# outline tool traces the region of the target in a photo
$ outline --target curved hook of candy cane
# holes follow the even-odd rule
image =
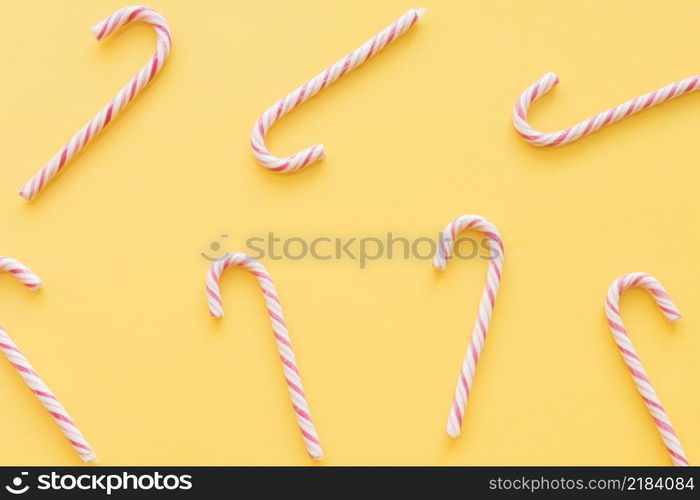
[[[647,375],[621,319],[619,305],[620,297],[625,290],[636,287],[644,289],[648,291],[668,321],[673,322],[680,318],[681,314],[661,284],[653,277],[645,273],[637,272],[622,276],[613,282],[608,291],[606,302],[606,311],[608,322],[616,343],[642,398],[654,421],[669,454],[676,466],[687,466],[689,463],[669,418]]]
[[[490,254],[486,282],[479,306],[478,313],[472,332],[470,344],[462,364],[447,424],[447,433],[455,439],[461,432],[462,422],[472,385],[477,364],[484,345],[487,332],[491,319],[500,282],[504,260],[504,246],[500,235],[496,227],[481,216],[475,215],[463,215],[450,222],[442,233],[433,264],[436,269],[445,271],[447,260],[453,251],[457,235],[464,230],[477,230],[486,236]]]
[[[407,31],[419,21],[426,10],[422,8],[410,10],[405,14],[367,42],[344,58],[338,61],[289,94],[266,110],[253,128],[251,138],[251,144],[254,155],[260,164],[272,171],[283,173],[295,171],[320,160],[324,157],[324,146],[319,143],[289,157],[279,158],[270,153],[265,143],[265,136],[273,125],[283,116],[376,54]]]
[[[312,420],[307,400],[304,392],[291,341],[276,289],[270,275],[264,266],[252,257],[242,253],[230,253],[211,264],[207,277],[206,284],[210,314],[214,317],[219,318],[223,317],[223,309],[219,285],[221,274],[231,266],[241,266],[250,271],[257,279],[261,287],[266,305],[270,318],[291,400],[306,448],[310,456],[317,460],[322,460],[323,454],[317,432]]]
[[[69,141],[19,192],[20,196],[28,201],[32,200],[45,185],[59,173],[66,164],[96,136],[159,72],[168,56],[171,48],[171,34],[167,21],[157,12],[147,7],[141,6],[130,6],[117,11],[92,28],[93,35],[100,41],[123,26],[135,22],[144,22],[150,24],[157,34],[157,41],[155,53],[148,62],[116,95],[97,115],[80,129]]]
[[[524,140],[536,146],[557,146],[572,142],[601,128],[638,112],[692,91],[697,90],[700,86],[700,75],[696,75],[668,85],[625,102],[587,119],[573,126],[554,132],[547,133],[538,131],[532,127],[528,121],[527,113],[530,105],[552,89],[560,81],[555,73],[547,73],[524,91],[519,98],[514,107],[513,114],[513,123],[516,130]]]
[[[66,437],[84,462],[96,462],[97,458],[93,450],[66,410],[5,331],[0,326],[0,349],[41,403],[51,415]],[[41,287],[41,280],[28,268],[14,259],[0,256],[0,272],[7,272],[11,274],[29,289],[35,291]]]

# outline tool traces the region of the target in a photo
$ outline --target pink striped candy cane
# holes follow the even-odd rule
[[[504,258],[504,249],[501,237],[496,227],[481,216],[475,215],[464,215],[458,217],[449,223],[442,234],[438,250],[433,261],[433,266],[440,271],[445,271],[447,260],[452,252],[457,235],[463,230],[478,230],[486,236],[491,255],[489,260],[486,283],[479,306],[478,315],[473,328],[469,347],[463,361],[450,412],[447,425],[447,433],[454,438],[460,435],[463,417],[471,390],[476,367],[485,342],[486,335],[491,319],[500,282]]]
[[[71,444],[84,462],[95,462],[97,458],[93,450],[64,407],[37,373],[32,366],[6,332],[0,327],[0,348],[7,358],[42,404],[51,415]],[[9,272],[28,288],[34,291],[38,290],[41,284],[40,279],[29,269],[14,259],[0,256],[0,271]]]
[[[335,63],[270,107],[262,115],[253,128],[251,139],[253,154],[262,165],[274,172],[289,172],[297,170],[316,162],[324,157],[324,146],[320,144],[308,148],[300,152],[284,158],[278,158],[270,153],[265,143],[265,136],[273,125],[283,116],[376,54],[415,25],[424,13],[425,9],[410,10],[397,20],[367,42],[344,58]]]
[[[307,451],[312,458],[320,461],[323,457],[323,453],[315,427],[312,420],[309,408],[303,388],[292,345],[277,292],[271,277],[264,266],[252,257],[242,253],[231,253],[211,265],[206,281],[209,309],[212,316],[217,318],[224,317],[219,285],[221,274],[231,266],[242,266],[249,270],[257,279],[261,287],[271,321],[283,369],[295,414]]]
[[[654,421],[674,464],[678,466],[685,466],[689,464],[682,447],[666,412],[647,375],[621,319],[619,307],[620,297],[625,290],[636,287],[648,290],[668,321],[672,322],[678,320],[681,316],[679,311],[661,284],[653,277],[645,273],[637,272],[622,276],[613,282],[608,291],[606,303],[606,311],[608,322],[623,359],[627,366],[629,371],[632,376],[640,394]]]
[[[684,94],[697,90],[700,82],[700,75],[696,75],[668,85],[630,100],[596,115],[568,128],[555,132],[546,133],[535,130],[528,122],[527,113],[529,106],[555,86],[559,81],[557,76],[553,73],[547,73],[522,93],[515,105],[513,113],[513,122],[516,129],[523,139],[536,146],[556,146],[572,142],[597,130],[633,114]]]
[[[64,166],[102,130],[151,81],[161,69],[170,52],[171,44],[171,34],[167,21],[159,14],[150,8],[142,6],[131,6],[119,10],[92,28],[93,35],[100,41],[127,24],[138,21],[150,24],[156,32],[157,36],[156,52],[148,62],[117,94],[96,116],[80,129],[60,151],[20,190],[20,196],[28,201],[34,198],[43,187],[61,171]]]

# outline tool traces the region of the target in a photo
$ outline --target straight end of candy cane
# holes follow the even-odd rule
[[[326,157],[325,147],[323,144],[319,144],[309,149],[316,149],[316,152],[313,154],[314,158],[311,163],[322,160]]]
[[[91,31],[94,37],[99,40],[100,38],[100,34],[103,22],[102,24],[102,22],[95,25],[91,28]]]
[[[456,439],[461,433],[461,429],[459,428],[454,428],[450,425],[448,423],[447,429],[447,433],[451,438]]]
[[[18,193],[21,198],[28,202],[32,200],[34,196],[34,194],[32,190],[29,185],[25,185]]]
[[[672,323],[677,321],[682,318],[682,317],[681,313],[677,310],[672,310],[662,309],[662,311],[665,317],[669,323]]]
[[[422,7],[418,9],[416,9],[418,20],[421,20],[424,15],[426,11],[426,9]]]
[[[41,280],[37,278],[35,282],[27,283],[25,283],[25,286],[29,289],[35,292],[36,292],[41,288],[42,284]]]
[[[311,430],[314,436],[313,440],[306,438],[310,437],[306,435],[304,437],[306,450],[309,456],[314,460],[319,461],[323,460],[324,454],[320,444],[318,440],[318,436],[315,436],[316,432],[312,425]],[[301,433],[304,433],[303,429]]]
[[[559,79],[558,75],[552,72],[549,72],[544,75],[542,79],[545,80],[543,79],[549,80],[553,82],[553,86],[559,83]]]
[[[462,424],[462,420],[466,406],[466,400],[464,400],[464,406],[460,408],[459,402],[456,398],[452,404],[451,410],[447,421],[446,430],[447,433],[451,438],[456,439],[461,433]],[[458,394],[454,397],[457,398]]]
[[[441,271],[445,271],[446,267],[446,260],[437,255],[436,255],[433,261],[433,266],[436,270]]]
[[[81,457],[84,463],[89,464],[95,464],[99,462],[99,460],[97,456],[92,452],[84,454]]]

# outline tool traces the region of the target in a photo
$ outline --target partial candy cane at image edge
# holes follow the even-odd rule
[[[0,327],[0,348],[30,389],[52,417],[70,443],[85,463],[97,462],[96,454],[64,407],[34,369],[27,359],[5,331]],[[41,281],[38,276],[22,264],[14,259],[0,256],[0,270],[11,274],[32,291],[37,291],[41,285]]]

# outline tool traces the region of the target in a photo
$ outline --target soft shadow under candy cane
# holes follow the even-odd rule
[[[504,259],[504,246],[500,235],[496,227],[481,216],[475,215],[463,215],[455,219],[448,224],[443,233],[432,265],[440,271],[444,271],[449,257],[453,252],[456,239],[459,233],[466,230],[473,230],[480,231],[487,239],[487,243],[491,253],[489,259],[486,282],[473,329],[469,346],[461,367],[447,424],[447,433],[455,439],[461,432],[462,422],[472,386],[477,364],[483,348],[493,312],[501,278]]]
[[[302,384],[295,356],[276,288],[269,273],[263,265],[252,257],[242,253],[230,253],[223,258],[213,263],[207,275],[206,285],[209,309],[212,316],[218,318],[223,317],[223,309],[219,284],[221,274],[231,266],[240,266],[246,268],[256,277],[261,287],[277,344],[280,357],[292,404],[296,417],[307,451],[312,458],[320,461],[323,457],[323,453]]]
[[[66,410],[9,336],[4,330],[0,327],[0,349],[41,403],[51,415],[66,437],[84,462],[95,462],[97,458],[93,450]],[[0,256],[0,271],[9,272],[29,289],[35,291],[39,289],[41,285],[40,278],[25,266],[14,259]]]
[[[92,28],[93,33],[99,42],[122,27],[133,22],[144,22],[150,24],[157,34],[156,52],[147,63],[116,95],[98,114],[78,131],[70,140],[19,192],[20,196],[30,202],[63,168],[63,167],[124,109],[145,86],[158,74],[170,52],[171,46],[171,34],[167,21],[159,14],[150,8],[142,6],[131,6],[119,10]]]

